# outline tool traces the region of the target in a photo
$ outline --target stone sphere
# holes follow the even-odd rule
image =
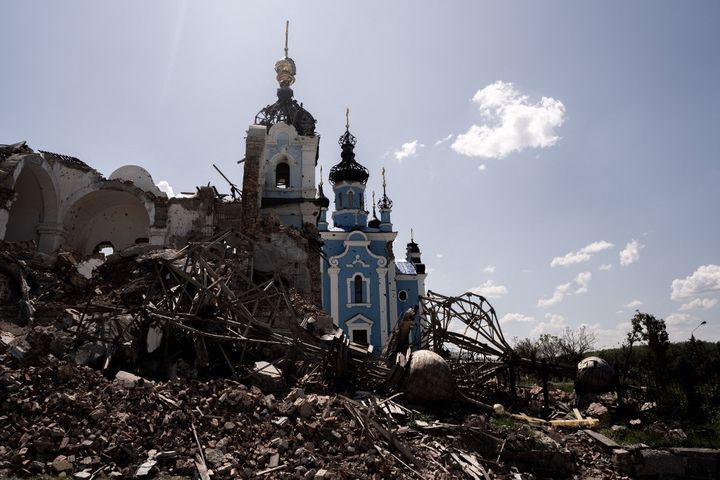
[[[401,389],[405,394],[404,398],[410,402],[421,404],[435,403],[452,399],[456,392],[456,385],[448,364],[440,355],[428,350],[421,350],[413,352],[401,385]]]
[[[576,381],[579,390],[588,393],[605,393],[613,389],[614,369],[608,362],[601,358],[593,356],[583,359],[578,363]]]

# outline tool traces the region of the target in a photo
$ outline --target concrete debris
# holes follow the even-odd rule
[[[434,479],[626,478],[630,475],[651,475],[656,464],[680,472],[677,462],[717,478],[717,465],[708,453],[675,449],[652,455],[643,449],[603,443],[577,428],[591,428],[612,412],[602,403],[589,405],[586,417],[570,406],[573,395],[545,384],[520,389],[520,398],[527,394],[527,403],[498,403],[511,400],[500,380],[519,360],[505,356],[503,362],[477,361],[491,347],[504,356],[504,339],[485,344],[450,335],[445,343],[427,343],[428,350],[415,350],[398,336],[393,352],[381,360],[367,346],[352,343],[307,296],[290,288],[281,274],[262,275],[252,268],[252,239],[228,231],[207,242],[192,243],[182,250],[136,249],[134,254],[120,252],[90,270],[88,259],[61,251],[53,262],[18,244],[0,243],[0,272],[10,279],[0,314],[0,477],[55,475],[74,478],[157,477],[343,479],[413,478]],[[440,354],[450,340],[472,354],[463,360]],[[682,439],[683,430],[667,428],[669,435]],[[516,412],[519,404],[535,416]]]

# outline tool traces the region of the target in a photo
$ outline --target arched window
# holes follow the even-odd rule
[[[359,194],[359,207],[360,209],[364,209],[364,201],[363,194],[361,191]]]
[[[353,206],[354,200],[354,195],[352,190],[351,189],[348,193],[348,208],[354,208],[354,204]]]
[[[101,253],[106,257],[113,254],[115,250],[114,246],[111,242],[107,241],[103,241],[96,246],[93,250],[93,253]]]
[[[281,162],[276,165],[275,176],[276,179],[275,184],[276,188],[283,188],[281,189],[289,188],[290,172],[289,164],[285,162]]]
[[[356,275],[354,278],[354,303],[364,303],[363,296],[363,279],[361,275]]]

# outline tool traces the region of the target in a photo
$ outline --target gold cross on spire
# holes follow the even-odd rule
[[[289,26],[289,20],[286,21],[285,36],[285,47],[284,49],[286,59],[288,56],[288,46]]]
[[[385,195],[386,185],[385,169],[383,166],[381,172],[382,174],[383,184],[383,192]]]
[[[414,233],[412,227],[411,230],[411,242],[414,243]]]
[[[323,169],[321,164],[320,166],[320,185],[324,184],[323,183]]]
[[[346,130],[349,130],[349,107],[346,107]]]

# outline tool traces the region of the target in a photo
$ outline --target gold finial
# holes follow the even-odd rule
[[[289,25],[289,21],[286,20],[284,57],[277,61],[275,65],[275,70],[277,74],[276,78],[281,87],[290,87],[295,81],[296,67],[294,62],[288,55],[288,45]]]
[[[288,56],[288,46],[289,26],[289,20],[286,20],[285,37],[285,47],[284,49],[286,59]]]
[[[386,184],[385,169],[383,166],[381,172],[383,181],[382,186],[383,184],[383,192],[385,195],[386,191]]]
[[[414,243],[414,233],[412,227],[411,230],[411,242]]]
[[[372,193],[372,197],[373,209],[375,205],[375,193],[373,189]]]
[[[349,130],[349,107],[346,107],[346,130]]]

